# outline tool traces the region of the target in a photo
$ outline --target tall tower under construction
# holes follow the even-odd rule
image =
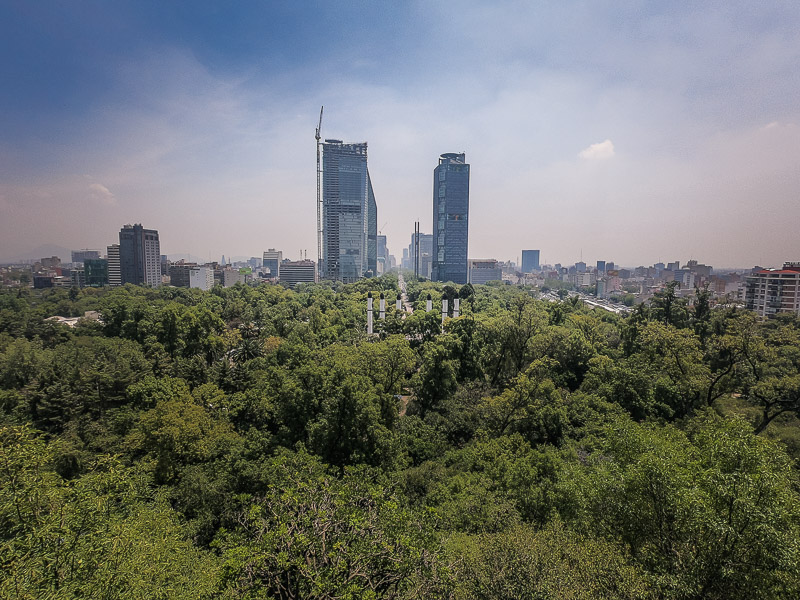
[[[322,277],[347,283],[375,274],[377,265],[377,208],[367,165],[367,142],[347,144],[340,140],[326,139],[322,145]]]

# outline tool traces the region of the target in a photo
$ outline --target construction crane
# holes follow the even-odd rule
[[[321,126],[324,106],[321,106],[318,126],[315,133],[316,144],[317,196],[317,231],[318,253],[317,269],[320,279],[323,277],[322,268],[322,233],[321,210],[322,201],[321,194],[321,167],[320,152]]]
[[[384,223],[378,231],[379,234],[382,234],[382,230],[388,223],[388,221]]]

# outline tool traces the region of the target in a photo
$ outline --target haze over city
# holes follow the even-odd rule
[[[800,257],[796,224],[800,215],[800,152],[799,5],[793,2],[649,5],[645,3],[564,3],[548,8],[524,2],[474,3],[188,3],[180,6],[135,2],[9,2],[0,8],[0,259],[19,256],[47,242],[70,248],[106,248],[124,223],[141,222],[160,231],[163,253],[189,253],[214,260],[223,255],[257,256],[268,247],[283,248],[287,256],[298,257],[301,248],[316,259],[316,194],[314,128],[324,103],[323,138],[369,142],[369,167],[378,207],[378,225],[395,256],[407,245],[416,219],[430,232],[433,170],[442,152],[465,152],[470,165],[470,256],[517,260],[522,248],[541,248],[543,263],[606,259],[630,265],[694,258],[718,266],[774,266]]]

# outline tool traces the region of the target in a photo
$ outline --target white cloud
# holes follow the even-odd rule
[[[612,158],[615,154],[614,146],[610,139],[606,139],[605,141],[593,144],[581,151],[578,155],[581,158],[589,160],[602,159],[607,159]]]
[[[105,186],[99,183],[93,183],[89,185],[92,198],[100,201],[105,204],[112,206],[117,204],[117,201],[113,193]]]

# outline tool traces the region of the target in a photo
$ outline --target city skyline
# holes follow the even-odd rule
[[[132,2],[67,5],[13,2],[0,6],[1,67],[5,82],[0,98],[0,259],[12,258],[47,242],[70,248],[106,248],[122,222],[144,222],[160,230],[167,254],[258,256],[267,247],[315,251],[315,190],[313,133],[321,103],[326,106],[322,137],[369,141],[371,170],[381,213],[378,226],[397,258],[415,219],[430,232],[430,165],[444,150],[466,151],[477,175],[471,180],[470,256],[517,260],[522,248],[541,248],[543,262],[575,263],[581,256],[631,265],[694,257],[722,267],[777,266],[800,255],[797,234],[800,139],[800,84],[796,77],[800,7],[792,3],[658,6],[566,3],[552,8],[511,2],[488,6],[467,2],[454,14],[445,3],[413,3],[401,6],[270,4],[221,8],[209,2],[155,7]],[[342,40],[334,44],[319,37],[320,26],[334,29]]]

